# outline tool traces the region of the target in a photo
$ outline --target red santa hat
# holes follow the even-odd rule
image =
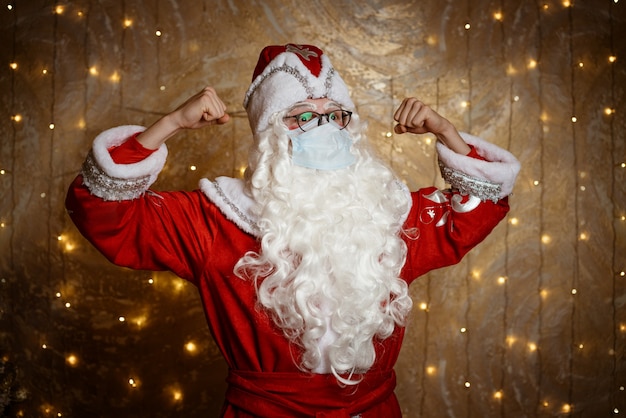
[[[267,46],[262,50],[252,78],[252,82],[246,93],[243,105],[247,112],[251,128],[254,134],[265,130],[268,126],[269,118],[273,113],[286,109],[296,103],[307,99],[328,98],[335,101],[347,110],[353,110],[354,106],[345,83],[333,67],[329,59],[320,48],[310,45],[287,44],[283,46]]]

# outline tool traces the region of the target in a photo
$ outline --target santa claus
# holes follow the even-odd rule
[[[149,190],[168,156],[165,142],[178,131],[228,123],[228,111],[214,89],[206,88],[148,128],[126,125],[103,132],[96,139],[81,172],[70,188],[65,206],[82,233],[115,264],[140,269],[169,270],[198,286],[209,327],[229,366],[228,389],[222,415],[229,417],[276,417],[307,416],[330,417],[401,417],[393,391],[395,386],[393,367],[400,349],[406,319],[412,305],[407,288],[413,280],[428,271],[458,262],[466,252],[483,240],[508,211],[508,199],[520,166],[510,153],[472,135],[459,134],[451,123],[415,98],[405,99],[394,114],[396,134],[432,132],[437,138],[441,172],[452,189],[443,191],[430,187],[412,193],[370,149],[362,123],[347,88],[323,51],[313,45],[268,46],[262,51],[244,102],[254,139],[244,180],[224,177],[201,181],[198,191],[158,192]]]

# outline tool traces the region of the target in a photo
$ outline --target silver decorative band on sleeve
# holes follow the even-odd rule
[[[128,179],[118,178],[110,176],[101,169],[94,157],[91,150],[82,166],[81,172],[85,186],[89,189],[92,194],[105,200],[112,201],[131,200],[140,197],[148,188],[150,184],[150,175]]]
[[[478,198],[482,201],[490,200],[495,203],[500,199],[501,185],[496,183],[470,176],[460,171],[449,168],[439,161],[439,165],[443,179],[453,188],[458,190],[461,194],[474,196]]]

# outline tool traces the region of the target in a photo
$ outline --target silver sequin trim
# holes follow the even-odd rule
[[[93,195],[97,196],[105,200],[112,201],[130,200],[138,198],[147,190],[150,184],[150,176],[148,175],[136,178],[126,179],[111,177],[103,171],[96,161],[91,150],[82,166],[81,172],[84,183]]]
[[[309,98],[313,98],[313,89],[309,85],[307,79],[297,70],[293,67],[285,64],[280,67],[275,68],[254,83],[254,86],[247,92],[244,102],[244,108],[247,108],[250,99],[258,87],[263,81],[280,71],[288,73],[297,79],[304,88]],[[332,84],[332,77],[334,74],[334,69],[331,69],[325,81],[325,87],[327,92]]]
[[[259,232],[260,230],[256,222],[251,219],[236,205],[231,201],[223,191],[216,180],[211,184],[213,184],[218,194],[223,200],[238,217],[244,222],[250,226],[253,231]]]
[[[444,180],[454,188],[458,190],[461,194],[474,196],[478,198],[482,201],[490,200],[495,203],[500,199],[501,185],[485,180],[476,178],[459,171],[449,168],[439,161],[439,166]]]

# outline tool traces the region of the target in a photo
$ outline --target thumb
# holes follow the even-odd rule
[[[230,115],[228,113],[224,113],[221,117],[216,120],[217,124],[223,124],[227,123],[230,119]]]
[[[394,132],[397,134],[403,134],[407,132],[407,128],[405,126],[398,124],[396,124],[394,128]]]

